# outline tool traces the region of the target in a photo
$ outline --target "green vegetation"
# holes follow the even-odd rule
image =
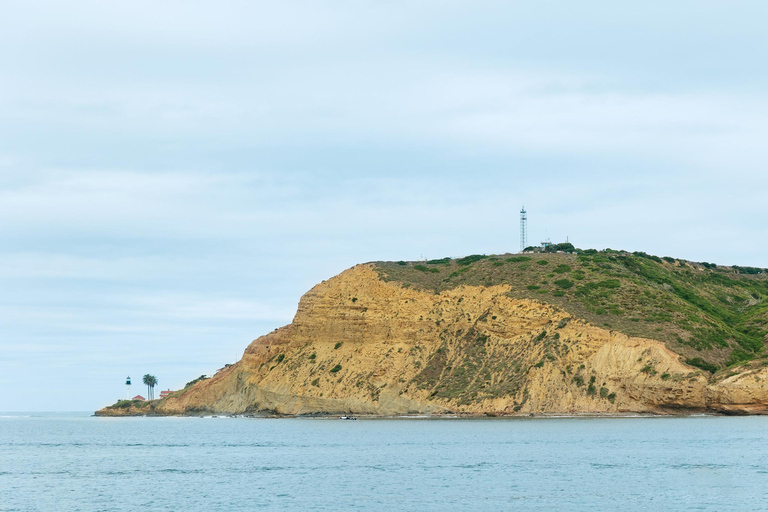
[[[334,350],[339,349],[343,344],[343,342],[337,342],[334,346]]]
[[[575,254],[547,253],[496,256],[474,255],[454,260],[444,258],[422,266],[438,271],[423,271],[411,263],[376,263],[375,267],[384,279],[436,293],[463,285],[474,286],[506,285],[510,297],[543,301],[563,309],[573,316],[603,327],[608,320],[611,329],[630,335],[661,340],[691,365],[713,373],[738,365],[750,364],[765,355],[764,345],[768,338],[768,270],[752,267],[730,267],[680,260],[670,257],[661,258],[641,252],[632,253],[614,250],[591,250],[578,250]],[[454,272],[439,272],[439,266],[449,267],[456,263]]]
[[[546,248],[546,252],[559,252],[574,253],[576,250],[572,243],[566,242],[564,243],[560,243],[551,245]]]
[[[105,407],[108,409],[128,409],[132,407],[141,408],[145,408],[150,406],[150,403],[148,401],[138,400],[118,400],[115,404]]]
[[[190,387],[201,381],[209,379],[209,377],[205,375],[201,375],[201,376],[193,380],[186,383],[185,388],[185,389]]]
[[[331,373],[335,373],[339,372],[342,368],[343,367],[339,364],[336,364],[330,371]]]
[[[148,395],[147,394],[148,400],[154,400],[154,387],[159,382],[155,376],[148,374],[144,374],[142,381],[147,387]]]
[[[285,354],[283,353],[282,353],[277,356],[276,361],[277,364],[281,363],[285,358]]]
[[[461,266],[466,266],[486,258],[488,257],[485,255],[472,255],[457,259],[457,264]]]
[[[741,274],[765,274],[768,270],[766,269],[750,267],[735,266],[731,267]]]
[[[717,366],[702,359],[703,358],[694,358],[686,359],[686,364],[697,367],[704,370],[709,372],[714,373],[718,370]]]
[[[419,264],[413,266],[413,268],[422,272],[424,272],[439,273],[439,269],[435,267],[429,267],[425,265]]]

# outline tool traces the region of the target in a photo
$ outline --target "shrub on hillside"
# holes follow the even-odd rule
[[[764,269],[757,268],[753,267],[743,267],[734,265],[732,268],[741,274],[760,274],[764,272]]]
[[[695,358],[690,358],[685,361],[688,365],[696,367],[714,374],[718,370],[717,366],[702,359],[702,358],[697,357]]]
[[[638,251],[632,253],[634,256],[652,260],[661,264],[662,260],[659,256],[650,255],[644,252]]]
[[[186,382],[185,388],[189,387],[201,381],[209,379],[210,378],[205,375],[201,375],[201,376],[187,383]]]
[[[479,255],[475,254],[477,255],[472,255],[457,259],[457,263],[462,266],[469,265],[473,263],[482,260],[488,257],[485,255]]]

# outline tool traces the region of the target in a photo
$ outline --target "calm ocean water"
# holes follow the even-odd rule
[[[181,418],[95,418],[76,414],[0,413],[0,511],[191,511],[310,510],[590,510],[768,510],[768,417],[712,417],[600,419],[374,420]]]

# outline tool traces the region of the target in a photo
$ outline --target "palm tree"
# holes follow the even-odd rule
[[[153,375],[152,374],[150,381],[150,389],[151,399],[154,400],[154,388],[155,386],[158,382],[157,378]]]
[[[154,386],[159,382],[155,376],[148,374],[143,375],[143,382],[148,388],[148,399],[150,400],[154,399]]]

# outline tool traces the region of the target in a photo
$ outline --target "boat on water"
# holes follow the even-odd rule
[[[356,420],[357,418],[353,416],[349,416],[345,415],[339,417],[339,420]]]

